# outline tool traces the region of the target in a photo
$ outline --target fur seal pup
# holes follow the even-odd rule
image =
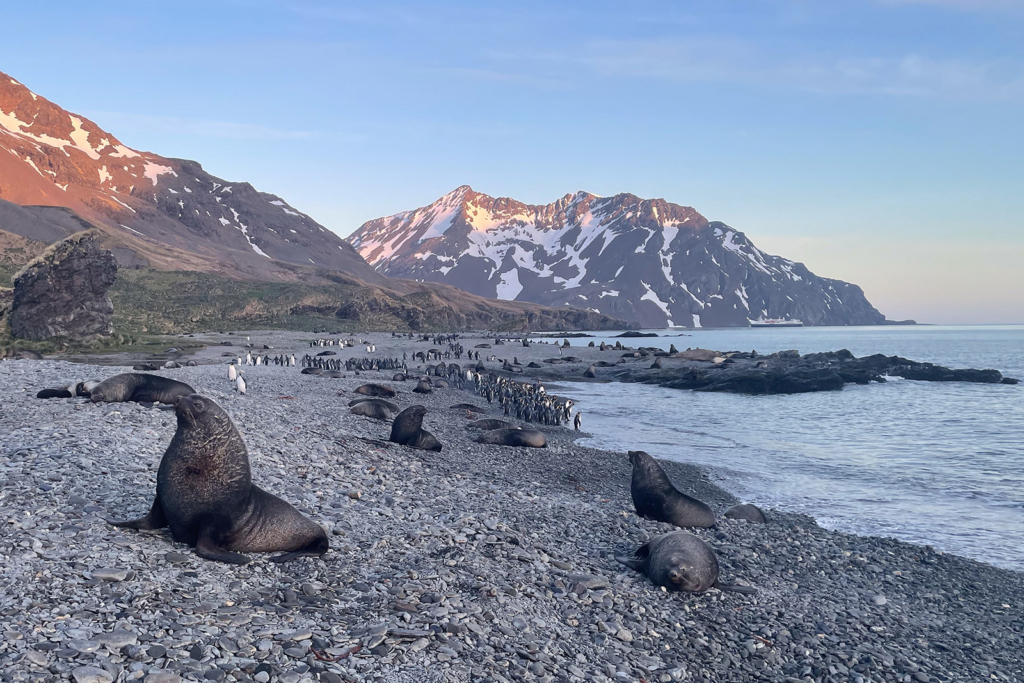
[[[711,508],[705,503],[678,491],[660,465],[648,453],[641,451],[629,451],[628,455],[632,468],[631,495],[637,514],[641,517],[673,524],[680,527],[711,527],[715,525],[715,517]]]
[[[300,374],[309,375],[320,375],[325,371],[321,368],[313,367],[308,367],[301,370]]]
[[[111,523],[118,527],[147,530],[169,527],[175,540],[195,547],[198,555],[208,559],[239,564],[246,564],[251,559],[240,553],[285,551],[271,560],[284,561],[301,556],[323,555],[329,548],[328,538],[322,528],[304,516],[288,503],[253,484],[247,450],[240,434],[224,410],[209,398],[195,393],[176,399],[177,430],[159,465],[155,498],[149,514],[138,520]]]
[[[365,401],[358,403],[350,408],[350,413],[353,414],[383,420],[390,420],[394,414],[384,402],[369,401]]]
[[[486,431],[477,438],[477,443],[521,447],[546,448],[547,444],[546,437],[542,432],[535,430],[526,430],[515,428],[503,428]]]
[[[133,370],[140,371],[154,371],[158,369],[157,366],[151,363],[140,363],[133,366]]]
[[[725,511],[723,516],[730,519],[745,520],[752,523],[766,524],[767,520],[766,516],[760,508],[751,504],[739,504]]]
[[[470,423],[466,425],[467,429],[477,429],[489,431],[500,429],[516,429],[517,427],[511,423],[497,419],[482,419]]]
[[[376,384],[368,384],[362,385],[354,390],[354,393],[370,396],[391,398],[396,396],[396,391],[384,385]]]
[[[43,389],[37,393],[36,398],[41,399],[83,397],[90,397],[92,390],[101,383],[97,380],[90,380],[82,382],[77,382],[65,387]]]
[[[412,390],[414,393],[427,394],[432,392],[433,388],[430,382],[425,379],[421,379],[417,384],[417,386]]]
[[[615,555],[617,561],[647,576],[655,584],[672,591],[703,592],[711,588],[748,594],[756,594],[756,588],[732,584],[719,583],[719,567],[717,559],[711,547],[697,536],[686,532],[676,531],[654,537],[635,551],[633,558]]]
[[[434,388],[441,389],[449,388],[450,384],[447,380],[443,379],[434,379],[433,384]]]
[[[584,370],[583,376],[587,378],[596,378],[595,366],[592,363],[589,368],[585,372]]]
[[[442,444],[430,433],[422,428],[423,417],[428,410],[422,405],[413,405],[399,413],[393,421],[391,434],[389,440],[395,443],[417,449],[436,451],[442,451]]]
[[[398,406],[395,404],[379,398],[358,398],[349,402],[349,407],[353,407],[361,403],[370,402],[380,404],[386,407],[394,413],[400,412]]]
[[[182,382],[156,375],[136,373],[124,373],[109,378],[99,383],[91,392],[90,398],[92,402],[141,402],[173,404],[178,397],[196,393],[193,388]]]
[[[393,377],[392,381],[401,382],[407,381],[406,380],[406,375],[402,373],[396,373]]]

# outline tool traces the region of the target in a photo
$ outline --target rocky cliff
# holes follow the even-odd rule
[[[52,246],[31,262],[15,277],[10,309],[11,332],[14,337],[38,341],[61,338],[82,342],[113,334],[113,306],[107,292],[115,280],[117,269],[116,259],[110,251],[101,248],[95,230],[76,234]]]
[[[579,191],[546,205],[528,205],[509,198],[493,198],[464,185],[428,206],[367,222],[349,238],[361,255],[383,275],[450,284],[480,296],[590,310],[655,328],[670,326],[742,326],[761,317],[798,318],[810,325],[875,325],[886,321],[856,285],[815,275],[803,265],[759,250],[743,233],[719,222],[711,222],[695,210],[658,199],[645,200],[627,193],[605,198]]]

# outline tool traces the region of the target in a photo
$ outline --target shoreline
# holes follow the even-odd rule
[[[719,529],[695,532],[714,547],[726,579],[757,586],[758,596],[667,594],[611,558],[672,527],[636,518],[629,497],[627,456],[581,446],[571,429],[540,427],[550,436],[547,450],[475,445],[452,403],[488,404],[470,391],[438,390],[426,396],[409,394],[413,383],[391,383],[391,371],[336,379],[299,375],[299,368],[246,367],[249,394],[234,396],[222,366],[203,365],[157,373],[187,382],[228,409],[248,445],[256,483],[283,497],[331,532],[332,551],[321,560],[301,560],[278,567],[262,558],[240,569],[204,561],[162,534],[126,532],[105,525],[102,514],[123,518],[145,511],[151,498],[154,469],[173,432],[173,414],[135,404],[88,405],[71,399],[39,401],[33,395],[40,387],[115,374],[113,369],[51,361],[0,362],[0,424],[5,432],[0,507],[8,522],[0,626],[23,635],[0,650],[0,671],[45,671],[36,659],[65,672],[80,666],[118,667],[132,681],[159,671],[187,677],[220,668],[226,681],[267,673],[267,680],[470,680],[745,680],[981,680],[1024,680],[1024,574],[891,539],[827,531],[807,516],[771,511],[767,527],[720,519]],[[421,402],[429,408],[425,424],[446,446],[440,454],[373,442],[388,437],[384,424],[346,412],[356,385],[378,381],[399,390],[399,407]],[[660,461],[680,489],[710,503],[718,514],[735,500],[703,466]],[[131,631],[136,641],[112,649],[98,643],[113,630]],[[65,619],[41,609],[55,590],[68,605]],[[122,568],[135,575],[111,582],[92,575],[100,567]],[[258,333],[261,343],[285,338],[310,338],[306,333]],[[339,656],[357,644],[363,648],[334,663],[321,661],[310,652]],[[386,335],[374,334],[378,357],[388,357]],[[224,348],[211,345],[197,358],[217,361]],[[337,352],[340,358],[366,356],[358,347]],[[171,656],[149,657],[153,646],[164,647]],[[41,639],[57,646],[38,650]]]

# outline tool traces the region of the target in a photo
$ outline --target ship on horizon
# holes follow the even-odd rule
[[[802,320],[797,319],[775,318],[768,318],[762,317],[755,321],[750,321],[749,326],[757,328],[764,327],[804,327]]]

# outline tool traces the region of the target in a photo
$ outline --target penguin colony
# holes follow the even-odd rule
[[[480,361],[473,370],[442,359],[479,357],[479,351],[468,351],[460,344],[458,335],[422,336],[421,341],[431,341],[438,347],[413,354],[414,359],[442,361],[426,367],[415,391],[452,387],[461,388],[471,382],[475,393],[502,406],[504,414],[523,421],[558,426],[564,422],[580,429],[580,412],[573,417],[573,400],[548,394],[540,383],[521,382],[485,371]],[[700,592],[713,588],[750,594],[756,592],[752,587],[719,582],[716,556],[706,541],[686,532],[678,531],[656,537],[636,550],[632,557],[616,556],[617,561],[647,576],[650,580],[668,590]],[[630,492],[637,515],[680,527],[715,526],[714,514],[707,505],[680,492],[657,462],[645,453],[637,451],[628,453],[633,471]],[[189,401],[211,401],[178,382],[154,375],[118,375],[102,383],[92,380],[39,391],[37,398],[80,397],[93,401],[163,401],[178,406],[179,393],[190,394]],[[414,404],[393,418],[399,407],[375,396],[394,396],[396,391],[383,385],[369,384],[355,390],[367,396],[350,402],[353,413],[392,421],[391,441],[412,448],[441,452],[442,444],[421,426],[425,408]],[[402,359],[373,357],[340,359],[306,354],[301,361],[304,373],[348,371],[401,371],[394,379],[403,381],[408,370],[406,353]],[[296,355],[250,353],[229,362],[228,377],[240,395],[246,392],[242,366],[270,365],[296,367]],[[546,440],[543,433],[511,426],[485,431],[476,441],[500,445],[545,447]],[[764,512],[747,503],[726,511],[724,517],[766,524]],[[323,338],[310,341],[311,348],[356,346],[355,340]],[[484,428],[503,422],[484,419],[468,426]],[[120,392],[102,391],[106,385],[140,389]],[[309,554],[320,555],[328,549],[325,542]],[[208,552],[200,554],[211,559],[234,561]],[[376,345],[359,340],[371,354]],[[277,559],[289,559],[297,553],[289,553]],[[282,545],[275,550],[293,550]]]

